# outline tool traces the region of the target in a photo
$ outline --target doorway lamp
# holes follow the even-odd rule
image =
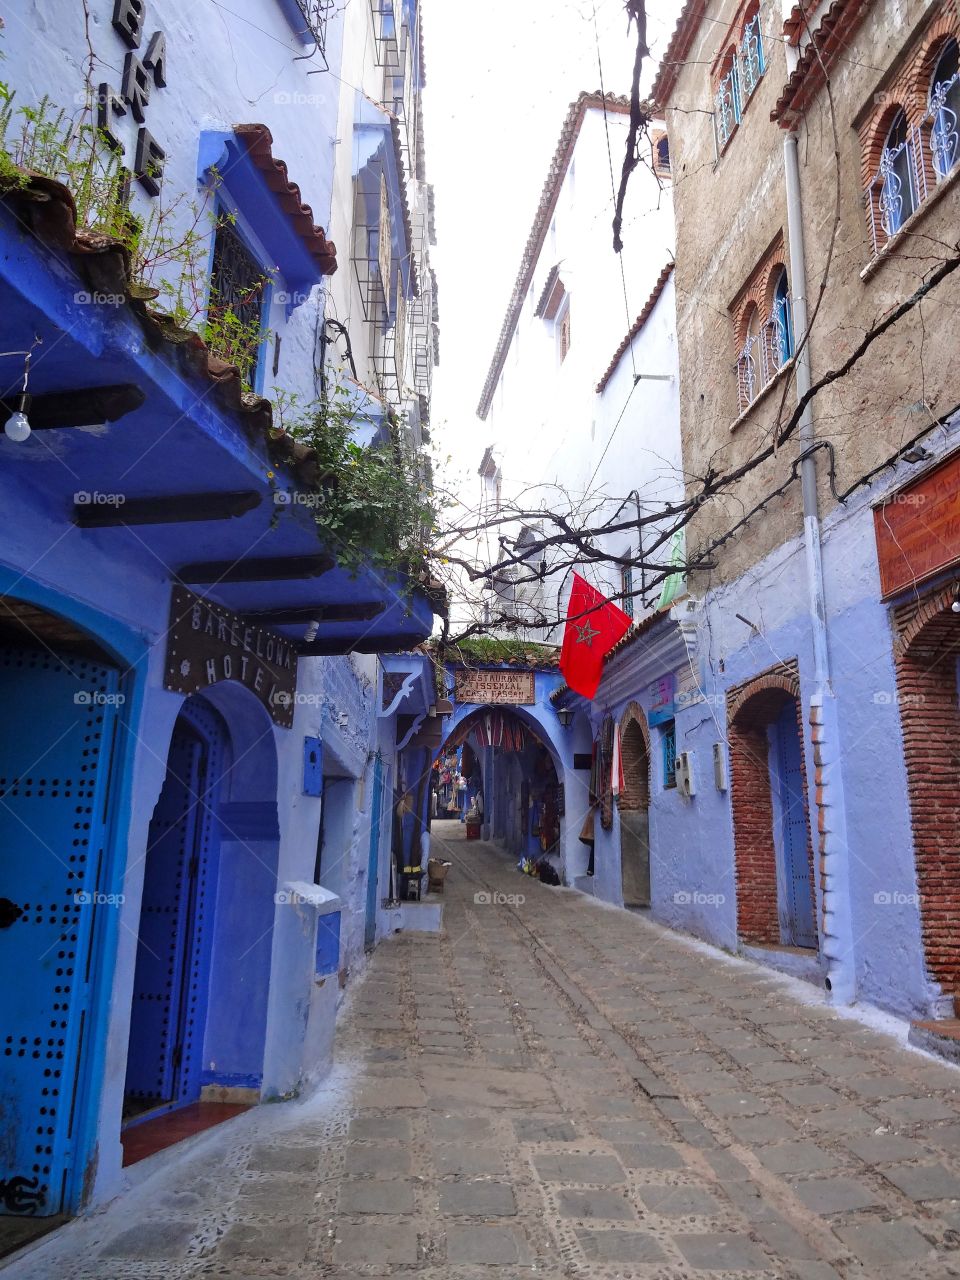
[[[568,729],[571,725],[574,717],[574,713],[572,709],[564,707],[557,708],[557,717],[561,725],[564,729]]]

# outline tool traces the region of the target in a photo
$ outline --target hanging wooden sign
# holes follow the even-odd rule
[[[455,699],[458,703],[531,705],[535,703],[535,672],[509,669],[490,669],[470,670],[462,669],[455,672]]]
[[[234,680],[244,685],[261,701],[275,723],[284,728],[292,727],[296,694],[297,652],[289,640],[274,632],[248,623],[239,615],[199,597],[184,587],[173,586],[164,680],[164,688],[189,695],[226,680]]]

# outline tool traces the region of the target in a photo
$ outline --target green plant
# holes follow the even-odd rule
[[[315,450],[321,483],[321,495],[313,510],[319,535],[341,565],[353,571],[365,564],[384,569],[415,573],[425,567],[431,538],[439,513],[439,503],[429,482],[429,459],[425,453],[410,446],[392,423],[389,440],[365,446],[354,441],[357,412],[348,388],[337,386],[305,415],[288,427],[292,436]]]
[[[510,662],[533,663],[551,660],[557,656],[556,646],[538,644],[516,639],[487,636],[472,636],[450,646],[447,652],[447,660],[460,661],[468,665],[490,665]]]

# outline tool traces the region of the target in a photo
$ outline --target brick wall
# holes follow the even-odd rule
[[[778,945],[781,941],[777,888],[777,872],[773,802],[770,777],[768,728],[782,712],[785,702],[792,702],[796,709],[801,748],[804,810],[809,811],[803,744],[803,728],[797,663],[783,663],[743,684],[727,690],[728,741],[730,754],[731,796],[734,830],[738,933],[743,942],[758,945]],[[816,903],[813,850],[808,819],[807,826],[807,850],[813,899]]]
[[[619,809],[626,811],[636,811],[648,808],[650,799],[650,759],[649,736],[644,713],[637,703],[630,703],[625,712],[620,723],[621,741],[621,755],[623,770],[623,787],[619,800]]]
[[[960,787],[960,715],[956,671],[960,645],[960,618],[951,611],[954,590],[946,587],[894,612],[894,620],[898,635],[896,667],[921,913],[922,932],[928,972],[947,994],[960,995]]]

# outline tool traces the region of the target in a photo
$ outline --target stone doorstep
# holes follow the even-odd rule
[[[919,1020],[912,1023],[908,1038],[909,1042],[915,1046],[941,1057],[947,1061],[960,1066],[960,1016],[938,1020]]]

